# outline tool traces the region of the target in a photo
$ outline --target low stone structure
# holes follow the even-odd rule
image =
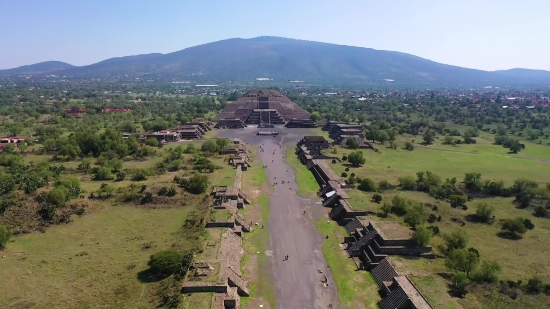
[[[225,118],[219,120],[214,127],[217,129],[239,129],[244,128],[247,126],[244,121],[238,118]]]
[[[316,128],[317,126],[317,124],[315,122],[315,121],[308,119],[297,119],[293,118],[285,124],[285,127],[290,128]]]
[[[237,171],[235,179],[235,187],[217,186],[210,192],[213,199],[210,221],[206,223],[206,228],[226,228],[226,232],[222,236],[219,250],[215,261],[196,261],[190,269],[187,278],[182,287],[182,293],[188,293],[209,292],[214,293],[211,309],[225,309],[229,308],[236,309],[240,308],[240,296],[249,296],[249,283],[244,279],[240,270],[240,266],[244,251],[242,244],[243,232],[251,232],[251,227],[237,211],[238,207],[243,209],[245,204],[249,204],[248,198],[241,190],[241,178],[243,170],[241,165],[237,165]],[[243,142],[237,139],[233,141],[233,145],[239,145]]]
[[[363,268],[370,269],[376,266],[385,258],[389,255],[418,256],[433,257],[431,246],[420,247],[415,244],[411,237],[412,233],[410,229],[402,226],[396,222],[380,222],[376,223],[359,217],[355,217],[346,224],[346,228],[351,236],[345,239],[346,250],[350,257],[357,257],[362,261]]]
[[[434,309],[427,300],[407,276],[400,276],[391,264],[389,258],[384,258],[371,272],[379,287],[383,299],[379,303],[379,309]]]
[[[257,135],[260,136],[274,136],[279,135],[279,132],[275,131],[261,131],[257,132]]]
[[[327,121],[323,127],[322,128],[323,131],[330,131],[337,125],[344,124],[348,124],[348,123],[341,121]]]

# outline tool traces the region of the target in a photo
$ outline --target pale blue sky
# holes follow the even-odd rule
[[[195,1],[139,0],[0,0],[0,70],[48,60],[64,61],[74,65],[90,64],[112,57],[157,52],[166,53],[209,42],[236,37],[246,38],[269,35],[405,52],[443,63],[478,69],[493,70],[519,67],[550,70],[550,0],[391,0],[387,1],[375,0],[336,1],[322,0],[239,0],[201,0]]]

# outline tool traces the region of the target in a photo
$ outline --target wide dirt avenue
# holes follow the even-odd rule
[[[298,196],[294,170],[285,161],[286,147],[295,147],[297,141],[308,134],[308,130],[298,129],[276,128],[281,134],[276,137],[255,135],[262,129],[252,128],[239,129],[220,132],[220,136],[231,138],[239,137],[245,142],[261,147],[260,155],[266,170],[267,179],[274,187],[274,192],[269,199],[270,215],[268,225],[270,232],[270,251],[266,253],[272,262],[273,278],[277,301],[277,307],[281,309],[300,309],[339,308],[337,290],[333,283],[331,274],[322,252],[323,236],[319,234],[311,220],[319,220],[323,214],[323,207],[319,202],[303,198]],[[323,283],[326,275],[328,285]],[[288,254],[288,260],[284,259]]]

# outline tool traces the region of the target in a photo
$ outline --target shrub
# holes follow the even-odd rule
[[[531,294],[539,294],[543,289],[543,283],[541,279],[537,277],[536,277],[529,279],[529,280],[526,287],[526,291]]]
[[[535,206],[534,216],[539,217],[547,217],[548,213],[547,209],[545,207],[541,206],[537,206],[536,208]]]
[[[348,158],[345,154],[342,158],[342,161],[347,161],[348,159]]]
[[[363,156],[363,152],[361,151],[354,151],[356,152],[351,152],[348,156],[348,160],[351,164],[352,166],[357,167],[365,163],[366,161],[364,157]]]
[[[416,245],[420,247],[424,247],[424,246],[428,245],[433,235],[432,230],[431,230],[424,225],[417,225],[414,232],[412,238]]]
[[[145,204],[150,203],[153,201],[153,196],[151,192],[146,192],[145,194],[140,201],[141,204]]]
[[[392,212],[398,215],[403,215],[407,213],[409,211],[410,207],[409,203],[402,197],[397,195],[392,199]]]
[[[373,201],[379,204],[382,200],[382,196],[379,194],[374,194],[372,198],[372,202]]]
[[[150,271],[156,275],[160,277],[166,277],[175,273],[180,267],[182,261],[183,255],[180,253],[173,250],[164,250],[151,255],[148,264]]]
[[[413,151],[415,148],[413,144],[409,141],[407,141],[404,146],[404,149],[411,151]]]
[[[132,181],[142,181],[147,180],[147,176],[149,176],[149,172],[147,170],[143,169],[137,169],[132,176]]]
[[[467,276],[464,272],[457,272],[452,275],[451,280],[451,289],[452,293],[458,297],[462,297],[467,293],[467,289],[466,289],[470,282],[470,281]]]
[[[102,181],[105,180],[111,180],[114,178],[112,172],[110,168],[104,166],[97,169],[94,176],[94,180]]]
[[[523,224],[524,225],[526,229],[530,230],[534,229],[535,226],[530,219],[524,219]]]
[[[358,187],[359,190],[369,192],[373,192],[377,191],[377,186],[375,182],[372,179],[368,178],[364,178],[361,182]]]
[[[480,266],[478,270],[474,273],[473,277],[475,281],[480,282],[484,282],[493,283],[498,281],[498,277],[501,270],[501,266],[495,261],[483,261]]]
[[[413,228],[424,223],[428,218],[428,214],[425,209],[423,205],[415,205],[412,209],[408,211],[404,219],[404,222]]]
[[[464,207],[467,200],[467,197],[463,195],[451,195],[449,196],[449,200],[450,202],[452,207]]]
[[[383,180],[379,182],[378,188],[381,190],[388,190],[392,189],[392,185],[387,181],[385,180]]]
[[[400,177],[398,178],[399,186],[400,186],[402,190],[415,190],[416,188],[416,181],[414,177],[412,176],[406,176],[404,177]]]
[[[484,202],[477,204],[476,214],[478,221],[485,223],[490,223],[495,220],[493,214],[495,210],[494,206],[492,206]]]
[[[345,168],[345,171],[348,172],[349,170],[349,168]]]
[[[204,193],[209,186],[210,184],[208,177],[206,175],[198,174],[200,173],[196,173],[189,179],[182,179],[180,183],[180,187],[181,186],[191,193],[195,194],[199,194]]]
[[[393,212],[392,211],[392,206],[389,204],[385,203],[381,206],[380,210],[383,217],[387,217],[389,213]]]
[[[342,172],[341,175],[341,177],[347,177],[348,176],[346,172]]]
[[[443,238],[446,244],[447,250],[449,252],[455,249],[461,249],[466,247],[468,243],[468,237],[464,230],[460,229],[456,229],[449,234],[445,234],[444,233]]]
[[[0,249],[4,249],[6,244],[7,244],[10,239],[12,235],[12,234],[5,226],[1,225],[0,226]]]
[[[521,218],[516,218],[514,219],[506,219],[502,224],[502,230],[504,230],[508,235],[509,236],[513,238],[521,238],[523,234],[527,231],[527,229],[523,223],[523,219]]]
[[[121,171],[120,171],[116,173],[116,181],[121,181],[125,180],[126,174],[125,172]]]

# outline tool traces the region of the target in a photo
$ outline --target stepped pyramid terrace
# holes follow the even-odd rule
[[[242,128],[248,125],[256,125],[259,127],[272,127],[276,125],[286,125],[290,127],[316,127],[316,124],[310,120],[310,114],[285,96],[276,91],[268,89],[257,89],[249,92],[234,102],[226,106],[222,112],[217,115],[216,119],[218,122],[215,127],[218,128]]]

